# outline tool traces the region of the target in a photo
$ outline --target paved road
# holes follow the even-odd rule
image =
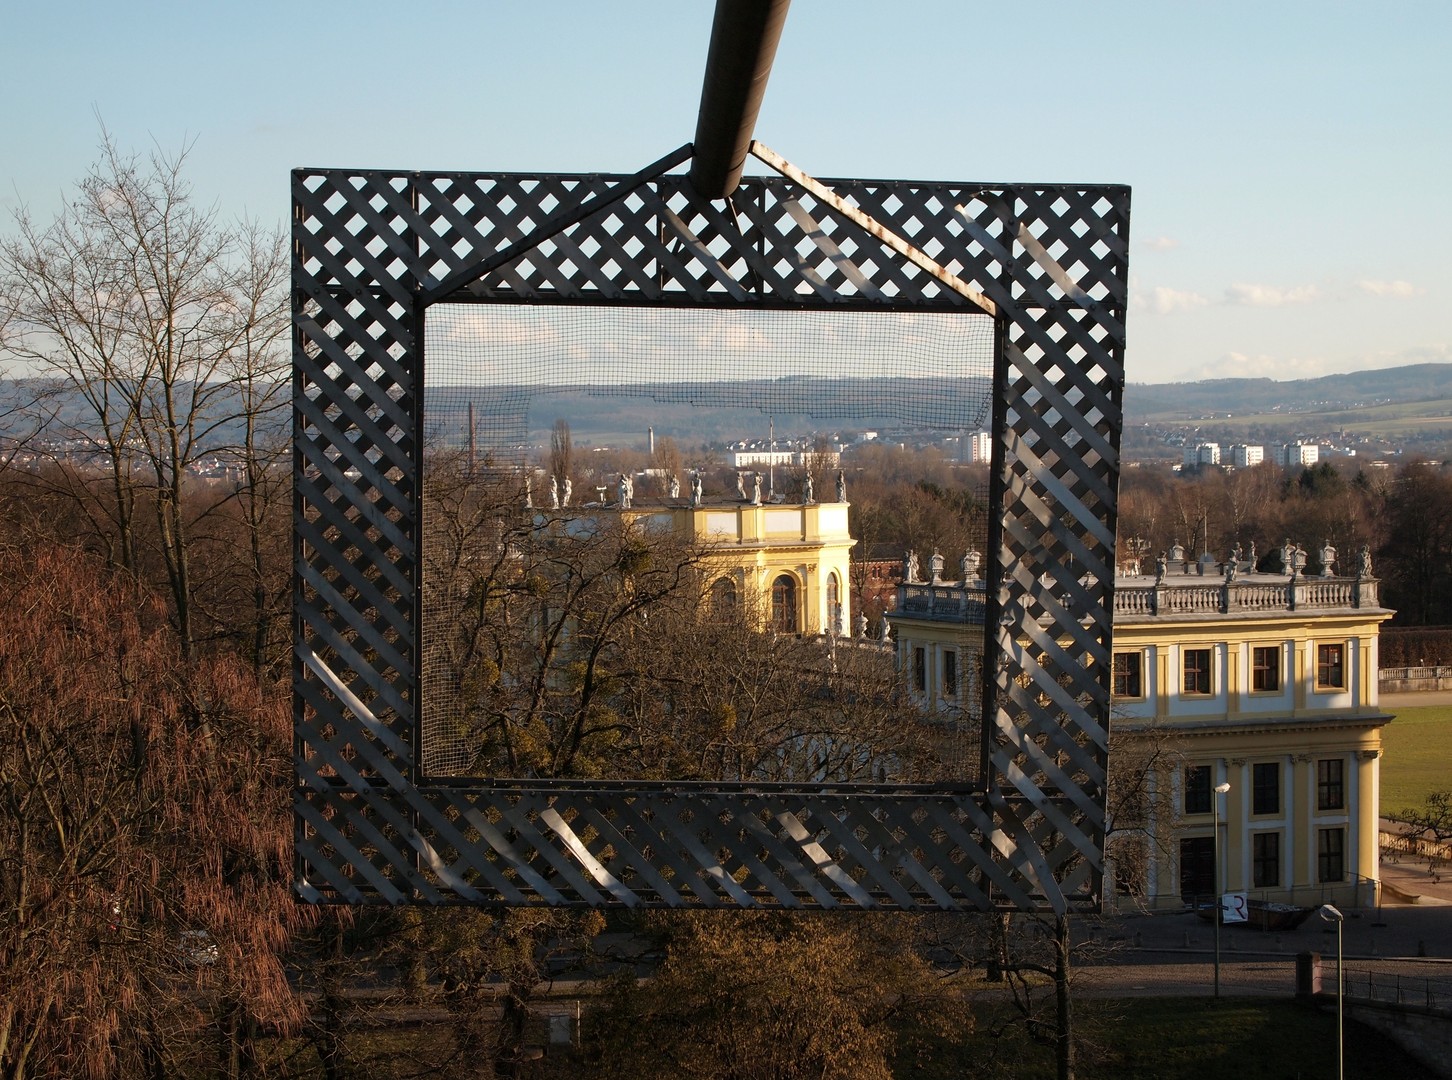
[[[1104,916],[1086,931],[1104,948],[1082,950],[1076,973],[1077,984],[1087,993],[1117,996],[1211,995],[1214,985],[1214,926],[1191,913]],[[1396,974],[1409,981],[1433,980],[1452,992],[1452,901],[1430,897],[1414,905],[1387,905],[1380,910],[1348,911],[1343,926],[1343,953],[1348,972]],[[1222,927],[1220,939],[1221,993],[1227,996],[1293,994],[1296,957],[1303,952],[1317,953],[1333,968],[1337,948],[1335,927],[1314,916],[1294,931],[1268,932],[1234,926]]]

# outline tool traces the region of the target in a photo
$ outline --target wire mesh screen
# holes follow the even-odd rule
[[[968,560],[986,548],[987,464],[972,461],[972,436],[990,425],[994,330],[990,317],[964,313],[889,313],[438,304],[427,312],[420,750],[424,772],[438,776],[574,777],[814,783],[975,780],[979,765],[981,588]],[[925,713],[897,672],[898,659],[884,633],[883,564],[897,567],[916,536],[951,569],[977,617],[952,706]],[[909,489],[922,522],[887,521],[914,513],[894,486]]]
[[[596,399],[586,409],[597,430],[579,433],[609,439],[646,439],[650,430],[673,437],[708,435],[706,442],[759,439],[765,428],[731,411],[823,421],[819,435],[874,430],[905,436],[979,431],[989,422],[994,328],[990,318],[974,314],[758,311],[441,304],[429,309],[426,319],[429,442],[436,447],[469,448],[501,464],[522,465],[546,432],[529,424],[561,407],[539,399],[569,396]],[[617,399],[629,397],[652,403],[627,410]],[[721,423],[702,431],[709,410],[722,416]],[[804,434],[783,428],[783,441]]]

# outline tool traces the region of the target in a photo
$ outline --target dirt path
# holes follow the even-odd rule
[[[1379,695],[1378,703],[1382,707],[1394,712],[1397,708],[1403,708],[1452,705],[1452,690],[1425,691],[1392,693],[1383,693]]]

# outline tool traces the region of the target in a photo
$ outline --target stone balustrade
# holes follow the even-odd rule
[[[1283,578],[1267,575],[1249,575],[1229,582],[1206,577],[1172,574],[1159,581],[1148,578],[1118,578],[1114,595],[1115,620],[1187,615],[1204,615],[1304,610],[1378,608],[1378,581],[1374,578]],[[948,582],[936,584],[918,583],[899,585],[896,615],[982,624],[985,616],[986,596],[983,588]]]
[[[931,618],[982,624],[985,616],[986,594],[982,588],[964,587],[959,584],[908,584],[899,586],[897,612]]]
[[[1373,578],[1313,578],[1301,577],[1269,580],[1261,576],[1214,584],[1196,578],[1192,583],[1171,575],[1160,581],[1140,582],[1123,578],[1116,584],[1114,609],[1116,618],[1201,614],[1222,614],[1302,610],[1322,610],[1372,608],[1379,606],[1378,581]]]

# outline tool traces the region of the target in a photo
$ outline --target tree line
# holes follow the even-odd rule
[[[1166,466],[1128,468],[1122,473],[1118,529],[1121,552],[1140,540],[1149,560],[1180,543],[1191,560],[1207,551],[1221,562],[1236,546],[1248,554],[1254,545],[1259,570],[1285,574],[1278,551],[1288,539],[1307,553],[1306,574],[1321,573],[1320,552],[1327,543],[1336,550],[1335,574],[1349,576],[1357,573],[1361,549],[1369,550],[1382,604],[1396,610],[1392,628],[1452,625],[1452,475],[1442,463],[1417,459],[1389,468],[1372,467],[1349,458],[1289,471],[1268,463],[1234,470],[1208,467],[1179,474]]]

